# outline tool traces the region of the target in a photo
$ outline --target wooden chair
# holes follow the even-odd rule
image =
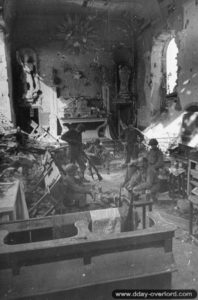
[[[141,208],[142,212],[142,225],[143,229],[145,229],[147,224],[146,223],[146,214],[147,208],[149,212],[152,212],[153,205],[153,201],[151,199],[150,190],[147,190],[146,193],[140,196],[138,194],[139,198],[138,200],[133,199],[135,198],[135,196],[131,191],[130,196],[131,194],[130,202],[134,209],[139,208]],[[150,222],[149,225],[150,227]]]
[[[51,199],[51,205],[44,215],[45,216],[51,213],[55,207],[56,203],[56,199],[54,199],[52,192],[53,190],[59,182],[61,178],[61,175],[59,170],[51,156],[49,152],[47,151],[46,151],[44,160],[43,165],[44,163],[44,169],[43,174],[36,186],[37,186],[42,182],[44,181],[45,185],[45,192],[43,196],[30,208],[29,212],[32,218],[33,217],[35,216],[38,210],[41,203],[48,197]]]

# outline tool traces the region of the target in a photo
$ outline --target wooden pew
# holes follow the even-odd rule
[[[82,212],[61,216],[51,217],[28,221],[8,223],[1,226],[0,247],[0,270],[1,293],[5,293],[12,286],[11,296],[14,297],[18,295],[20,298],[37,299],[79,299],[79,294],[84,299],[97,299],[101,293],[105,293],[105,300],[110,299],[112,289],[123,288],[171,288],[171,274],[176,269],[172,251],[172,240],[175,228],[161,224],[156,221],[156,216],[151,214],[154,226],[147,229],[128,232],[123,232],[105,235],[98,235],[91,232],[91,220],[89,212]],[[36,230],[48,230],[51,228],[53,231],[51,239],[32,242],[10,244],[6,238],[10,232],[19,234]],[[84,232],[80,231],[77,225],[77,235],[74,230],[71,237],[67,231],[80,219],[84,221],[87,226]],[[60,233],[62,226],[65,229]],[[9,270],[12,269],[13,273]]]

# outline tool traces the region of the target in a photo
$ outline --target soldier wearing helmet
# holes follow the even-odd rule
[[[74,164],[70,163],[65,166],[63,166],[63,168],[66,174],[75,176],[78,169],[78,167]]]
[[[163,155],[162,151],[158,148],[158,141],[155,139],[151,139],[149,142],[149,146],[152,148],[146,153],[145,153],[144,157],[141,157],[133,161],[129,164],[127,172],[124,183],[123,182],[122,187],[126,187],[126,183],[128,185],[129,183],[131,189],[134,193],[138,193],[147,190],[145,189],[150,189],[151,191],[152,197],[155,201],[156,197],[156,192],[159,191],[159,186],[158,173],[159,169],[163,167]],[[137,178],[139,180],[135,180],[137,175],[137,169],[141,169],[141,176]]]
[[[153,138],[149,141],[149,146],[151,147],[147,154],[147,156],[149,167],[153,168],[154,169],[159,170],[159,168],[162,168],[164,164],[163,161],[163,154],[161,150],[160,150],[158,146],[158,142],[157,139]]]
[[[154,145],[155,146],[159,145],[158,144],[158,143],[157,139],[153,138],[149,141],[149,145],[152,146]]]

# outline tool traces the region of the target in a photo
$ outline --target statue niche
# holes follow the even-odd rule
[[[37,73],[37,57],[35,51],[29,48],[23,48],[16,52],[17,61],[21,67],[21,72],[22,88],[23,90],[22,95],[22,99],[31,104],[35,103],[39,98],[42,93],[40,89],[40,86],[39,77]]]
[[[124,102],[124,100],[127,101],[130,99],[130,86],[131,72],[131,68],[126,65],[118,65],[118,98],[122,99]]]

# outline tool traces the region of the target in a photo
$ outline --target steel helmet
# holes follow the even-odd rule
[[[158,143],[157,139],[154,138],[150,140],[149,143],[150,146],[158,145]]]

